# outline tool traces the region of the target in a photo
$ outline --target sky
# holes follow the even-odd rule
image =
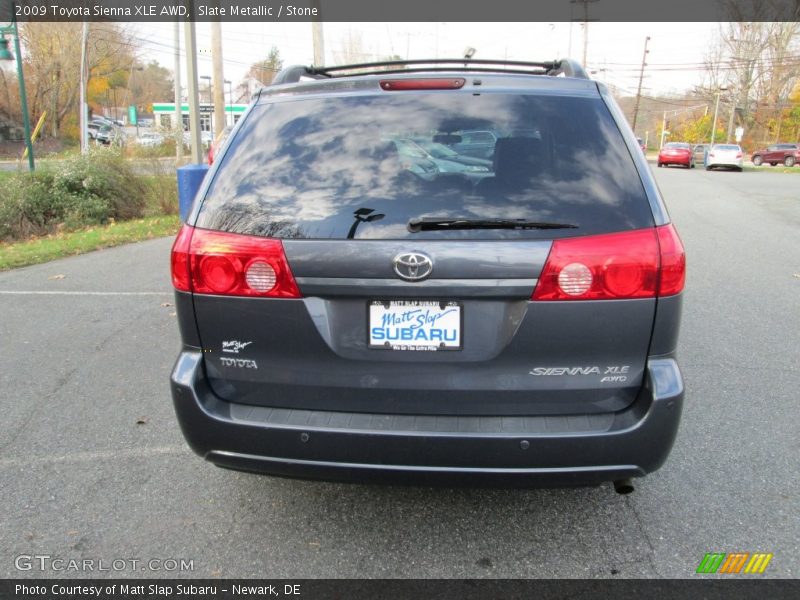
[[[326,64],[342,62],[343,53],[358,39],[364,54],[359,60],[367,62],[395,54],[405,58],[459,58],[467,47],[476,48],[475,59],[548,60],[570,56],[583,63],[583,24],[559,22],[555,23],[327,23],[323,24]],[[593,77],[617,87],[623,95],[636,93],[645,38],[651,36],[642,92],[647,95],[679,93],[702,83],[702,63],[719,26],[715,23],[621,23],[589,22],[586,64]],[[265,58],[272,46],[277,46],[285,65],[313,63],[311,23],[226,22],[222,26],[224,76],[237,84],[245,75],[251,63]],[[132,24],[143,60],[154,60],[171,69],[174,62],[173,46],[174,24],[170,23]],[[199,59],[199,76],[211,75],[209,23],[197,23],[196,30]],[[181,26],[181,42],[183,46],[183,30]]]

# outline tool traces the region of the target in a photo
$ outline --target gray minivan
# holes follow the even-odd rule
[[[451,61],[411,61],[328,68],[294,67],[285,70],[252,103],[214,163],[172,250],[172,274],[183,346],[171,377],[174,405],[183,433],[193,450],[218,466],[284,476],[337,480],[392,481],[454,485],[580,485],[613,482],[621,493],[633,490],[629,480],[657,470],[667,458],[677,432],[684,390],[675,356],[685,275],[684,250],[634,135],[604,84],[590,80],[574,61],[502,64],[462,59]],[[429,140],[457,150],[466,131],[511,132],[493,142],[490,171],[478,179],[458,172],[425,174],[398,152],[391,139]]]

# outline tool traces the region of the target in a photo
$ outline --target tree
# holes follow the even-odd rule
[[[730,102],[727,121],[730,130],[736,123],[736,115],[739,115],[739,123],[746,127],[748,139],[757,145],[768,142],[768,137],[779,134],[781,112],[787,104],[787,98],[797,80],[796,57],[800,43],[800,26],[794,19],[783,22],[731,22],[720,26],[717,38],[706,59],[706,92],[709,99],[723,86],[729,87]],[[759,3],[754,3],[753,10],[767,10]]]
[[[364,47],[362,34],[358,31],[348,30],[347,35],[340,43],[340,49],[333,51],[334,62],[339,65],[356,64],[370,61],[370,55],[365,51]]]
[[[247,76],[256,79],[263,85],[269,85],[283,66],[283,62],[280,57],[280,52],[274,45],[270,50],[267,58],[256,62],[250,66]]]
[[[173,94],[174,90],[174,81],[172,72],[155,61],[151,61],[146,65],[137,64],[132,71],[126,93],[126,104],[134,104],[149,110],[153,103],[168,101]]]
[[[70,123],[70,135],[77,138],[78,107],[80,83],[81,23],[26,22],[20,25],[20,38],[24,48],[24,70],[31,118],[35,122],[45,110],[48,114],[48,129],[55,138],[65,124]],[[89,28],[89,39],[87,61],[91,76],[87,92],[90,104],[97,108],[102,104],[108,90],[126,85],[129,71],[134,58],[130,36],[123,25],[112,23],[90,23]],[[0,95],[1,108],[14,120],[21,120],[18,102],[11,104],[10,82],[6,81],[6,93]]]

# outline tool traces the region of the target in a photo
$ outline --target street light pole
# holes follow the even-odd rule
[[[81,152],[84,154],[88,153],[88,113],[86,101],[87,91],[87,56],[88,34],[88,22],[83,20],[82,29],[81,56],[80,79],[79,115],[80,135],[80,142]]]
[[[11,1],[11,25],[6,27],[0,27],[0,37],[3,37],[5,33],[10,33],[13,37],[16,60],[17,73],[21,108],[26,146],[27,150],[29,170],[34,171],[35,167],[31,136],[30,122],[28,108],[24,77],[21,51],[16,16],[15,4]]]
[[[231,123],[233,122],[232,107],[233,103],[232,98],[232,81],[227,79],[223,82],[228,85],[228,106],[230,107],[226,112],[230,111]],[[225,123],[228,124],[228,119],[226,115]]]

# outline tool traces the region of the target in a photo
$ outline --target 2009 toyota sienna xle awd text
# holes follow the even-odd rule
[[[536,486],[615,482],[619,491],[630,491],[630,479],[658,470],[669,453],[678,427],[684,390],[675,356],[685,273],[684,252],[637,141],[609,92],[570,60],[542,63],[460,61],[412,62],[329,68],[288,68],[255,99],[219,153],[174,244],[171,267],[183,346],[171,377],[175,409],[184,434],[193,450],[218,466],[303,478]],[[492,131],[497,140],[482,169],[441,172],[434,162],[399,153],[404,140],[445,146],[457,153],[465,132]]]

